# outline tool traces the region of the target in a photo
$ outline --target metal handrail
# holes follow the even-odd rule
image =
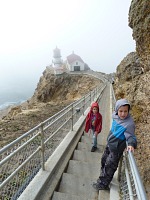
[[[139,200],[147,200],[147,197],[143,183],[139,173],[135,159],[133,153],[130,151],[128,151],[128,157],[132,172],[133,175],[134,173],[133,179],[134,177],[134,181],[136,182],[135,188],[136,186],[136,191],[138,191],[137,195]]]

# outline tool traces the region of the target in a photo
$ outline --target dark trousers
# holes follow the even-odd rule
[[[114,152],[110,151],[109,147],[107,145],[105,149],[105,150],[102,156],[101,163],[101,172],[99,178],[97,182],[106,186],[108,186],[110,183],[112,179],[114,174],[117,169],[119,161],[123,153],[124,152],[117,153],[119,152]]]

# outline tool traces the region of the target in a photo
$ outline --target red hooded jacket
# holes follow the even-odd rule
[[[99,106],[97,102],[94,102],[91,106],[91,108],[88,114],[87,115],[85,125],[85,132],[89,133],[88,132],[90,128],[91,130],[92,126],[92,121],[93,107],[97,107],[98,109],[98,111],[96,115],[95,126],[95,131],[98,133],[100,133],[102,129],[102,116],[99,112]]]

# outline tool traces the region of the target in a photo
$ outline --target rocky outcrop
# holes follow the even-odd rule
[[[131,80],[137,76],[143,73],[144,71],[144,70],[140,62],[136,52],[131,52],[133,53],[130,53],[122,60],[120,64],[117,68],[116,75],[117,79],[119,79],[119,81],[123,82]]]
[[[92,77],[85,75],[80,74],[76,75],[71,75],[67,73],[64,73],[60,75],[55,75],[48,70],[47,69],[43,72],[43,76],[40,79],[34,94],[29,103],[42,102],[57,101],[72,100],[76,100],[82,97],[83,94],[84,96],[84,90],[92,90],[95,86],[96,85],[97,85],[101,82],[97,79],[93,79]]]
[[[136,42],[136,48],[137,54],[141,63],[142,64],[145,71],[146,71],[150,70],[150,1],[148,0],[132,0],[129,12],[129,25],[133,30],[133,38]]]

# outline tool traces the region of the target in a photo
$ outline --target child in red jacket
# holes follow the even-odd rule
[[[92,130],[93,138],[93,145],[91,151],[92,152],[94,152],[97,148],[97,135],[101,132],[102,128],[102,116],[99,111],[99,106],[97,102],[93,102],[95,103],[92,103],[91,108],[88,114],[87,114],[85,126],[85,132],[87,132],[87,134],[90,129]]]

